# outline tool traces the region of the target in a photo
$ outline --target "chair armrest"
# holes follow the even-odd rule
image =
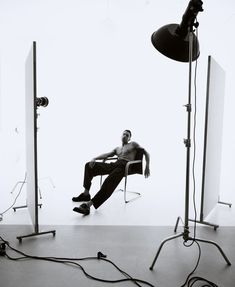
[[[142,160],[133,160],[135,161],[130,161],[126,164],[125,171],[125,176],[129,175],[128,174],[129,169],[130,165],[137,164],[138,163],[142,163]]]
[[[131,165],[139,163],[142,163],[142,160],[135,160],[127,162],[125,169],[125,176],[129,175],[128,174],[129,169]],[[118,158],[116,157],[112,157],[104,159],[103,158],[103,162],[105,162],[111,160],[118,160]]]
[[[111,160],[117,160],[119,158],[115,157],[111,157],[109,158],[103,159],[103,162]]]

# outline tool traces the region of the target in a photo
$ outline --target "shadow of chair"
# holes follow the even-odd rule
[[[124,199],[125,203],[127,203],[136,199],[140,197],[141,195],[139,192],[127,190],[127,179],[129,175],[141,174],[142,176],[143,172],[143,159],[144,149],[140,148],[138,148],[136,154],[135,159],[132,161],[127,162],[125,169],[124,178],[124,188],[122,189],[118,189],[124,193]],[[111,157],[111,158],[104,159],[103,162],[116,160],[119,158],[115,157]],[[127,193],[135,194],[137,196],[130,198],[132,199],[127,200]],[[100,187],[102,184],[102,176],[101,174],[100,181]]]

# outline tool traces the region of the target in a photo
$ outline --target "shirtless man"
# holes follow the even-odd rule
[[[124,175],[126,163],[135,159],[136,152],[138,148],[141,148],[138,143],[130,141],[131,137],[131,130],[125,130],[122,135],[122,146],[116,148],[110,152],[101,155],[94,158],[89,162],[85,164],[84,181],[83,185],[85,191],[78,196],[71,199],[75,202],[87,201],[78,207],[74,207],[73,211],[86,215],[90,214],[90,207],[93,205],[96,209],[102,204],[110,197],[117,186],[120,182]],[[106,175],[109,174],[109,175],[105,180],[100,189],[92,199],[89,192],[91,186],[91,182],[94,176],[101,175]],[[149,163],[150,159],[149,155],[147,151],[143,149],[146,163],[144,174],[146,178],[150,175]],[[118,158],[117,161],[112,163],[96,162],[96,160],[100,160],[115,156],[115,154]]]

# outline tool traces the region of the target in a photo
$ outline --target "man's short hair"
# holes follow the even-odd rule
[[[131,138],[132,134],[130,130],[126,129],[126,130],[123,131],[126,132],[124,131],[128,132],[130,135]]]

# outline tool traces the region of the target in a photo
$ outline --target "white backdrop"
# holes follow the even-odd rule
[[[153,47],[150,39],[153,32],[167,23],[179,23],[189,1],[183,0],[174,1],[142,0],[29,0],[0,0],[0,125],[1,147],[0,174],[1,202],[5,208],[8,204],[10,191],[16,182],[23,179],[25,170],[24,113],[24,72],[26,56],[33,41],[37,41],[38,79],[38,97],[45,96],[49,98],[50,103],[47,108],[40,108],[38,142],[39,177],[51,177],[57,187],[66,191],[81,190],[84,163],[100,153],[109,151],[120,143],[121,132],[125,129],[132,129],[133,139],[149,150],[151,157],[151,177],[145,185],[154,198],[158,192],[169,198],[172,192],[179,193],[179,200],[183,200],[185,180],[185,149],[182,139],[186,137],[186,113],[183,105],[187,103],[188,79],[188,65],[171,60],[158,53]],[[226,87],[221,189],[221,193],[227,200],[235,187],[233,172],[233,163],[235,155],[235,136],[233,132],[234,114],[234,55],[235,45],[233,39],[235,5],[234,1],[206,0],[203,6],[204,12],[198,14],[201,53],[198,62],[197,92],[198,96],[197,155],[196,171],[198,191],[200,195],[201,183],[202,155],[204,124],[204,111],[206,88],[207,57],[210,53],[226,72]]]

